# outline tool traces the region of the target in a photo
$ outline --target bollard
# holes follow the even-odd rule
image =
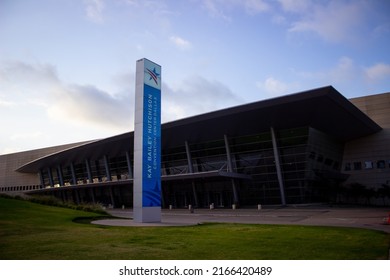
[[[213,210],[214,208],[214,203],[211,203],[210,206],[210,210]]]
[[[172,210],[172,205],[169,205],[169,210]]]
[[[126,209],[125,208],[125,205],[122,205],[122,210]]]
[[[232,204],[232,210],[236,210],[236,204]]]
[[[188,208],[190,211],[190,213],[194,213],[194,209],[191,204],[190,206],[189,204]]]
[[[262,208],[261,204],[258,204],[258,210],[261,210]]]

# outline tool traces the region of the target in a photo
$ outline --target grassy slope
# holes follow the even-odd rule
[[[0,259],[158,259],[386,259],[390,240],[389,235],[381,232],[366,230],[342,228],[262,225],[218,224],[209,224],[191,227],[172,227],[160,228],[146,227],[142,228],[132,227],[109,227],[87,224],[73,223],[75,217],[87,217],[98,216],[96,214],[55,207],[41,205],[23,201],[0,198]]]

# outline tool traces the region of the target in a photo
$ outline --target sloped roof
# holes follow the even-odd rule
[[[306,126],[312,127],[332,136],[337,139],[344,142],[379,132],[382,128],[361,111],[331,86],[311,90],[225,109],[207,113],[163,124],[161,128],[162,149],[184,145],[184,141],[191,143],[220,139],[225,134],[229,136],[248,135],[269,130],[271,126],[277,129],[283,129]],[[26,172],[36,172],[40,169],[48,166],[67,165],[71,162],[78,162],[88,158],[92,160],[100,158],[104,155],[115,156],[133,150],[133,131],[123,134],[92,142],[46,156],[21,166],[17,171]]]

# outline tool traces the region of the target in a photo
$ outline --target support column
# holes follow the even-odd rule
[[[87,175],[89,183],[93,183],[93,179],[91,169],[90,163],[89,159],[86,159],[85,162],[87,171]]]
[[[48,174],[50,187],[54,187],[54,182],[52,174],[52,171],[50,167],[48,167]]]
[[[94,189],[92,186],[90,189],[90,192],[93,204],[97,203],[96,202]]]
[[[96,172],[96,178],[98,182],[102,182],[102,176],[100,170],[100,162],[99,160],[95,160],[94,163],[95,168]]]
[[[73,193],[75,197],[75,202],[78,206],[80,203],[80,198],[78,189],[74,189],[73,192]]]
[[[270,128],[271,133],[273,149],[275,161],[276,168],[278,181],[280,190],[281,200],[282,205],[286,205],[285,193],[284,186],[283,178],[282,173],[278,148],[276,138],[275,132],[273,127]]]
[[[228,139],[226,133],[224,136],[225,147],[227,156],[227,166],[228,172],[232,172],[234,171],[233,166],[232,158],[231,156],[229,144]],[[231,180],[232,184],[233,196],[233,202],[234,204],[238,204],[239,200],[238,198],[238,194],[235,180],[233,177]]]
[[[69,189],[63,189],[62,192],[63,202],[66,203],[68,202],[68,195]]]
[[[108,181],[112,181],[111,178],[111,174],[109,166],[109,160],[107,155],[104,155],[104,161],[105,169],[107,180]]]
[[[73,183],[70,185],[77,185],[77,179],[75,170],[73,162],[71,162],[70,166],[72,179]]]
[[[45,188],[44,175],[43,170],[41,169],[39,170],[39,174],[41,185],[41,189]]]
[[[64,186],[64,182],[63,177],[62,168],[60,164],[57,168],[57,173],[59,181],[60,186]]]
[[[109,186],[109,190],[111,202],[112,207],[115,208],[115,204],[114,195],[113,186]]]
[[[189,146],[188,141],[185,141],[185,145],[187,158],[188,166],[188,173],[193,173],[193,166],[192,159]]]
[[[187,158],[188,166],[188,173],[194,173],[193,166],[192,158],[189,146],[188,141],[185,141],[185,145]],[[194,198],[194,203],[197,208],[198,206],[198,199],[196,189],[196,185],[194,180],[191,180],[193,196]]]
[[[64,190],[63,190],[60,192],[61,196],[61,200],[64,204],[66,202],[65,197]]]
[[[126,157],[127,165],[128,169],[129,179],[133,178],[133,171],[132,169],[130,156],[128,151],[126,151]]]

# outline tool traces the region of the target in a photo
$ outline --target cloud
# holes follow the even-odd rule
[[[91,125],[109,130],[122,130],[128,127],[132,122],[132,109],[131,92],[127,90],[117,93],[110,93],[90,85],[70,85],[66,84],[59,79],[54,66],[45,64],[30,64],[13,61],[0,66],[0,72],[4,78],[0,82],[0,88],[8,99],[13,101],[6,101],[8,105],[26,104],[32,109],[44,111],[50,119],[58,122],[76,124],[80,126],[87,125]]]
[[[390,65],[382,62],[367,66],[361,64],[349,57],[345,56],[339,58],[337,62],[333,66],[315,71],[304,71],[294,70],[290,73],[290,77],[299,82],[290,84],[277,80],[273,78],[269,78],[264,81],[257,84],[259,88],[271,94],[272,93],[284,92],[284,89],[292,87],[293,91],[289,90],[286,92],[292,92],[297,90],[303,90],[309,88],[321,87],[327,85],[332,85],[337,89],[342,90],[346,95],[367,94],[367,90],[371,91],[374,85],[380,85],[384,82],[390,80]]]
[[[326,85],[333,85],[335,86],[348,85],[357,79],[362,79],[363,75],[361,67],[356,64],[354,60],[349,57],[344,56],[339,59],[335,65],[327,69],[321,69],[317,71],[294,71],[293,73],[296,77],[296,79],[301,81],[302,83],[311,84],[315,87],[318,87]]]
[[[84,0],[85,6],[85,11],[87,18],[91,21],[95,23],[99,23],[103,22],[103,11],[105,7],[103,0]]]
[[[51,119],[56,120],[70,122],[79,125],[85,125],[87,124],[115,130],[128,129],[132,126],[133,112],[133,106],[130,98],[130,94],[121,96],[114,97],[108,93],[93,86],[89,85],[73,85],[60,88],[56,94],[57,98],[56,101],[51,103],[47,110],[48,115]]]
[[[244,1],[238,1],[239,3],[243,3],[245,7],[245,9],[247,13],[252,15],[268,11],[270,8],[269,4],[262,0],[248,0]]]
[[[177,86],[175,87],[171,87],[166,84],[163,84],[162,95],[162,119],[164,122],[171,121],[220,109],[225,108],[239,104],[243,102],[243,100],[237,96],[227,87],[218,81],[210,80],[200,76],[194,76],[186,79]]]
[[[287,12],[302,13],[306,11],[309,7],[311,3],[311,1],[307,0],[278,0],[278,1],[281,5],[283,10]]]
[[[327,73],[325,71],[325,76],[329,79],[334,82],[347,82],[355,80],[355,79],[361,75],[360,73],[360,69],[359,68],[351,58],[345,56],[340,58],[336,66]]]
[[[250,15],[254,15],[265,12],[270,10],[270,5],[266,1],[262,0],[202,0],[202,5],[204,9],[208,12],[210,16],[217,18],[221,18],[228,21],[231,21],[230,13],[239,9],[243,10]]]
[[[382,63],[378,63],[370,67],[364,69],[364,72],[369,81],[374,82],[381,80],[388,79],[390,79],[390,65],[388,64]]]
[[[256,85],[261,91],[262,97],[269,98],[303,90],[320,87],[328,85],[332,85],[336,88],[345,89],[345,92],[354,92],[360,85],[360,89],[365,86],[364,81],[372,83],[376,83],[386,79],[390,79],[390,65],[382,63],[376,64],[370,67],[365,68],[355,62],[352,58],[345,56],[339,58],[337,62],[332,66],[328,68],[324,68],[317,71],[306,71],[292,70],[289,75],[290,79],[293,79],[294,82],[287,82],[271,76],[262,81],[257,82]],[[359,86],[355,85],[357,80],[362,82]]]
[[[92,85],[66,84],[58,78],[54,65],[26,64],[18,62],[10,62],[6,71],[0,63],[0,71],[6,72],[6,82],[0,80],[0,88],[7,88],[6,95],[0,100],[6,100],[15,94],[16,84],[18,97],[11,102],[22,103],[31,110],[45,118],[46,122],[55,123],[59,126],[74,127],[78,129],[98,129],[113,133],[128,131],[133,128],[135,76],[134,72],[125,73],[112,78],[117,87],[116,92],[109,92]],[[240,104],[245,102],[233,93],[227,86],[215,80],[209,80],[200,76],[195,76],[185,79],[174,86],[163,83],[162,104],[162,118],[164,122],[178,119]],[[35,89],[36,83],[41,85]],[[34,119],[34,123],[39,121]]]
[[[34,131],[36,132],[18,133],[14,134],[10,136],[10,139],[14,141],[17,140],[31,140],[33,138],[40,138],[45,135],[40,131]]]
[[[279,0],[283,10],[298,15],[298,19],[292,22],[291,27],[287,30],[291,33],[300,33],[311,32],[317,35],[324,40],[330,42],[342,42],[352,40],[357,36],[364,19],[366,7],[366,3],[363,1],[331,1],[311,3],[307,1],[303,1]]]
[[[302,79],[316,81],[326,84],[342,84],[347,85],[357,80],[360,81],[365,81],[371,83],[378,83],[382,81],[390,78],[390,65],[381,62],[367,67],[357,64],[354,60],[349,57],[344,56],[340,58],[335,66],[331,68],[327,69],[323,69],[319,71],[315,72],[309,72],[305,71],[299,72],[295,72],[296,75]]]
[[[297,90],[299,86],[299,84],[295,82],[291,83],[287,83],[276,79],[277,78],[271,77],[267,77],[264,81],[260,82],[257,82],[256,85],[262,92],[262,97],[265,98],[270,98],[274,97],[293,92]]]
[[[227,16],[225,11],[223,11],[223,6],[220,5],[220,1],[216,0],[202,0],[202,7],[208,12],[211,17],[217,18],[221,18],[225,20],[230,21],[231,20],[229,16]]]
[[[373,33],[374,38],[378,38],[382,37],[385,38],[389,36],[390,34],[390,23],[387,22],[379,25],[374,28]]]
[[[34,85],[35,87],[50,86],[57,85],[59,81],[57,76],[57,72],[55,67],[51,65],[47,64],[37,64],[33,65],[19,61],[9,61],[5,62],[2,62],[0,66],[0,75],[2,78],[0,81],[1,85],[10,84],[17,86]]]
[[[5,100],[0,98],[0,107],[11,107],[15,105],[15,104],[14,102]]]
[[[171,42],[178,48],[182,50],[187,50],[191,48],[192,46],[192,44],[188,41],[178,36],[171,36],[170,39]]]

